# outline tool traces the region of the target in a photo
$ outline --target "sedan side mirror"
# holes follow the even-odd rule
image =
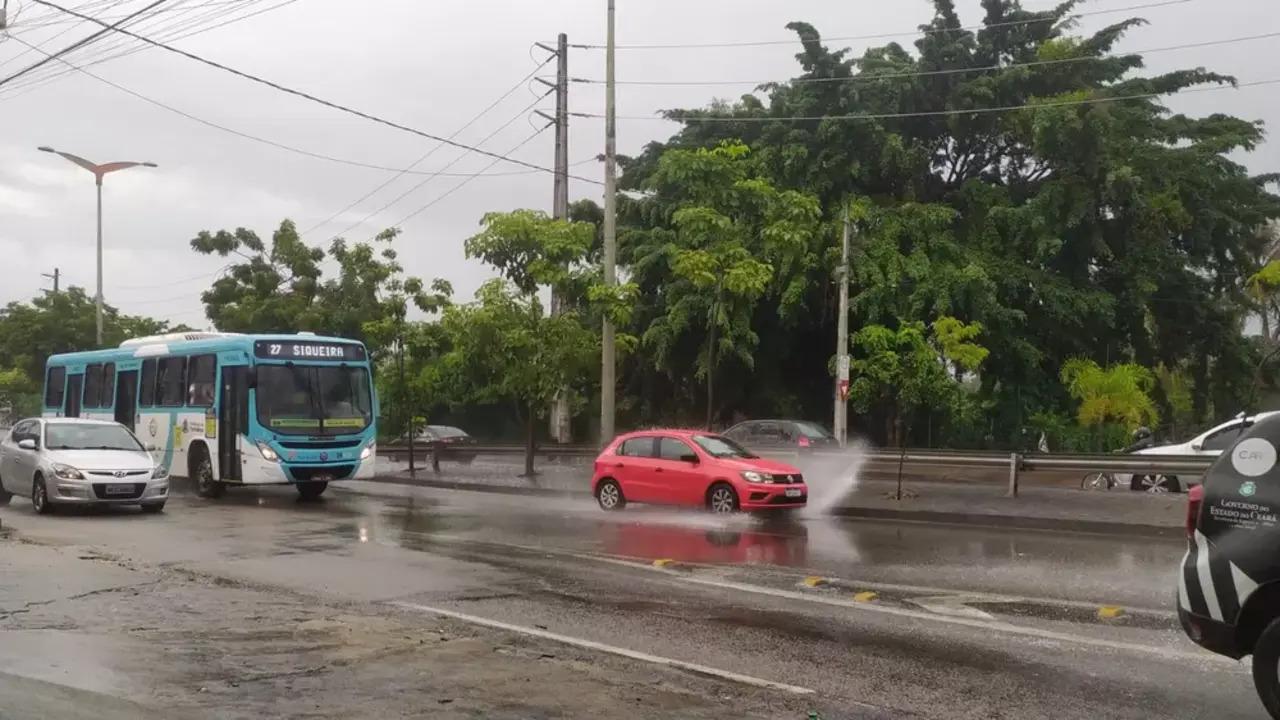
[[[695,454],[686,454],[681,456],[680,460],[687,463],[695,464],[699,464],[699,457]]]
[[[35,440],[28,438],[24,438],[18,442],[18,448],[25,450],[36,450],[38,446]]]
[[[1198,444],[1193,444],[1190,446],[1192,450],[1198,452],[1203,450],[1203,446],[1202,445],[1197,443]]]

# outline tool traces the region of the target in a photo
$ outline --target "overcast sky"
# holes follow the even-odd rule
[[[358,223],[345,237],[360,241],[435,201],[405,224],[397,246],[409,274],[448,278],[465,300],[490,273],[463,257],[462,244],[486,211],[527,207],[550,210],[552,178],[504,163],[440,200],[461,178],[438,177],[379,214],[366,218],[423,179],[409,175],[328,223],[319,225],[389,178],[391,173],[296,155],[193,122],[73,71],[42,83],[0,87],[0,303],[28,299],[50,283],[40,275],[60,267],[64,285],[94,286],[94,187],[90,174],[35,148],[46,144],[97,161],[152,160],[159,169],[131,169],[108,177],[105,186],[105,298],[125,311],[206,327],[199,295],[226,261],[194,254],[187,243],[198,231],[247,226],[267,239],[283,217],[294,219],[309,243],[327,246],[330,236]],[[606,0],[298,0],[250,18],[174,42],[186,50],[438,135],[449,136],[533,70],[531,44],[566,32],[571,43],[603,42]],[[309,151],[381,166],[406,167],[435,143],[262,87],[161,50],[149,49],[89,67],[103,78],[204,120]],[[618,43],[669,43],[791,39],[785,23],[804,19],[829,37],[912,31],[932,15],[927,0],[618,0]],[[1121,50],[1139,50],[1280,31],[1274,0],[1186,0],[1180,3],[1081,18],[1086,32],[1136,13],[1152,23],[1131,32]],[[618,80],[783,80],[797,73],[794,44],[765,47],[618,51]],[[0,37],[0,79],[41,58],[15,39],[59,49],[99,28],[61,22],[60,14],[28,0],[9,0],[14,38]],[[1248,81],[1279,78],[1274,39],[1148,55],[1151,71],[1201,66]],[[162,38],[194,30],[280,4],[283,0],[169,0],[156,15],[136,26],[137,32]],[[1275,85],[1174,97],[1170,107],[1188,113],[1225,112],[1280,127],[1280,96]],[[514,119],[482,146],[505,155],[543,123],[520,111],[535,100],[531,90],[520,88],[456,138],[473,144]],[[700,106],[713,97],[734,97],[750,87],[620,87],[619,115],[650,115],[661,108]],[[576,174],[601,179],[602,122],[574,119],[569,154]],[[625,119],[619,126],[619,152],[634,153],[650,140],[668,137],[676,125]],[[478,173],[492,160],[445,147],[420,164],[420,169]],[[152,0],[56,0],[116,20]],[[570,76],[603,78],[603,51],[572,50]],[[603,112],[603,88],[574,84],[569,101],[575,112]],[[66,57],[86,63],[137,45],[120,38],[104,39]],[[1273,141],[1243,159],[1254,172],[1280,171],[1280,145]],[[515,156],[543,166],[553,163],[551,131],[525,145]],[[1154,0],[1098,0],[1082,4],[1082,13],[1128,7]],[[572,180],[571,198],[600,198],[600,186]],[[978,0],[958,1],[966,25],[981,21]],[[66,71],[55,62],[35,79]],[[1027,0],[1026,7],[1040,10],[1052,2]],[[867,42],[831,43],[861,51]]]

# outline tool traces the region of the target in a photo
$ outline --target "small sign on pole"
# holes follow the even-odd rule
[[[848,379],[841,379],[838,385],[839,396],[842,401],[848,400],[850,383]]]

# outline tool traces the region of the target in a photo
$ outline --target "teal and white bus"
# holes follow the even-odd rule
[[[294,484],[303,498],[316,498],[332,480],[373,478],[375,465],[377,404],[366,347],[357,341],[302,333],[295,335],[260,335],[193,332],[130,339],[118,348],[54,355],[46,363],[43,415],[114,420],[130,428],[172,475],[191,478],[200,496],[219,497],[229,485]]]

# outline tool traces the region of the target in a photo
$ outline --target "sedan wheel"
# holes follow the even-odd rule
[[[32,506],[36,513],[44,515],[52,513],[54,508],[53,504],[48,497],[45,483],[42,477],[36,477],[33,483],[32,496]]]
[[[719,514],[734,513],[738,508],[738,500],[736,491],[729,485],[721,484],[713,488],[709,496],[709,506],[712,512]]]

